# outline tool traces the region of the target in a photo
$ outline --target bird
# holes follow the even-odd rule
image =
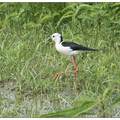
[[[64,72],[58,73],[57,73],[54,79],[55,80],[58,76],[58,75],[67,73],[71,73],[75,72],[77,73],[76,76],[76,80],[75,93],[76,96],[77,92],[77,87],[78,75],[78,71],[79,71],[75,60],[75,56],[85,52],[92,51],[99,51],[98,49],[94,49],[86,47],[82,45],[76,44],[78,43],[70,42],[64,42],[61,34],[57,33],[53,33],[55,34],[52,34],[52,41],[56,42],[55,43],[56,50],[61,53],[65,55],[70,56],[73,63],[76,69],[77,70]]]

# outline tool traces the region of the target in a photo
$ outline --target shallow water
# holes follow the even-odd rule
[[[17,108],[17,111],[21,114],[18,114],[22,117],[33,117],[31,116],[26,116],[29,111],[30,113],[34,114],[38,113],[40,117],[41,112],[42,114],[46,114],[50,112],[54,112],[55,105],[53,105],[54,103],[54,101],[51,101],[51,98],[48,93],[48,95],[38,95],[40,94],[33,96],[32,95],[25,93],[20,95],[19,91],[15,90],[14,91],[15,82],[9,82],[11,81],[7,82],[3,85],[3,84],[0,85],[0,89],[2,102],[2,113],[8,114],[11,110],[16,111]],[[64,109],[64,106],[67,106],[72,107],[67,103],[66,105],[61,102],[59,102],[56,98],[55,103],[55,104],[59,105],[60,109]],[[59,99],[60,98],[62,96],[58,96]],[[68,93],[64,93],[64,95],[66,94]]]
[[[71,92],[66,90],[62,92],[56,97],[60,99],[59,100],[53,101],[51,101],[51,97],[50,99],[49,95],[39,95],[39,94],[35,96],[24,94],[20,95],[20,93],[19,92],[14,90],[15,83],[13,82],[7,82],[3,85],[2,83],[0,86],[1,95],[2,103],[2,114],[6,113],[8,114],[12,111],[18,112],[16,113],[19,114],[19,117],[33,117],[33,115],[37,113],[39,118],[40,116],[40,114],[45,114],[50,112],[54,112],[55,110],[55,106],[54,104],[56,104],[56,106],[60,107],[60,109],[68,108],[72,108],[71,102],[71,98],[69,97],[67,99],[69,100],[64,99],[64,96],[68,95],[69,92],[69,96],[70,96]],[[120,117],[120,106],[116,105],[114,108],[114,110],[112,112],[112,116],[111,116],[111,111],[108,111],[109,114],[110,112],[110,115],[107,115],[108,117]],[[96,109],[95,108],[96,114],[97,115],[81,115],[78,117],[88,117],[86,118],[95,117],[99,117],[98,114],[99,114],[98,111],[100,110]],[[31,114],[26,114],[29,112]],[[14,116],[12,117],[16,117],[18,116]],[[62,101],[59,101],[60,100]]]

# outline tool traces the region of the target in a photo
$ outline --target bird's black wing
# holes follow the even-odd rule
[[[99,51],[96,49],[88,48],[73,42],[62,42],[62,46],[67,47],[69,46],[71,49],[75,50],[88,51]]]

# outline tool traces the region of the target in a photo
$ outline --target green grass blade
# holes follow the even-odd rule
[[[41,117],[75,117],[81,114],[85,114],[86,113],[87,115],[87,111],[96,106],[99,102],[88,101],[84,103],[79,107],[76,107],[64,110],[58,112],[52,113],[41,115]]]

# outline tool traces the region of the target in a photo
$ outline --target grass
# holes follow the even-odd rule
[[[37,31],[34,29],[29,30],[25,29],[17,29],[8,27],[0,32],[1,37],[0,46],[1,47],[0,62],[1,69],[0,70],[0,83],[4,86],[0,88],[4,90],[7,84],[6,90],[0,94],[0,111],[0,117],[43,117],[48,117],[49,115],[44,116],[44,114],[51,113],[49,114],[54,115],[50,117],[57,117],[58,114],[64,117],[75,117],[79,115],[82,117],[89,117],[91,111],[94,117],[117,117],[119,106],[119,92],[120,66],[119,62],[120,48],[119,49],[120,44],[118,38],[114,36],[112,31],[105,31],[101,28],[97,33],[97,40],[96,37],[95,29],[87,28],[88,34],[83,35],[82,31],[76,28],[74,30],[70,29],[68,25],[64,26],[63,24],[63,31],[59,31],[59,33],[62,33],[65,41],[70,40],[86,46],[93,48],[100,49],[103,51],[97,52],[90,52],[82,54],[76,57],[76,62],[78,66],[79,71],[78,82],[78,93],[76,97],[74,93],[75,91],[75,80],[76,74],[74,73],[67,74],[61,75],[54,81],[54,77],[58,71],[59,72],[67,71],[75,69],[69,57],[62,55],[56,51],[55,46],[53,42],[49,42],[49,38],[53,33],[49,31]],[[77,106],[81,110],[78,105],[84,106],[86,111],[79,113],[79,111],[76,115],[70,116],[67,109],[70,109],[73,115],[72,110]],[[63,112],[67,114],[57,113],[61,110],[67,110]],[[6,98],[2,95],[7,93],[9,94]],[[77,34],[73,34],[75,30]],[[9,97],[13,94],[13,98]],[[85,105],[89,105],[87,109]],[[89,102],[94,100],[94,103]],[[10,86],[10,83],[14,85]]]

